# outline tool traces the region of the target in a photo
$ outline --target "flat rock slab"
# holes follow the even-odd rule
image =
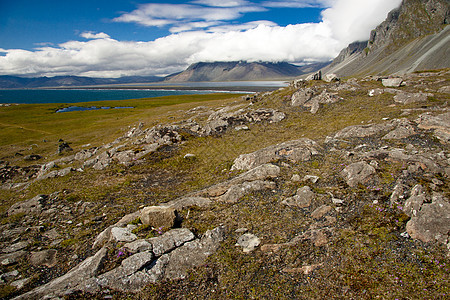
[[[320,154],[322,150],[320,146],[313,140],[306,138],[302,138],[302,139],[285,142],[277,145],[273,145],[256,151],[252,153],[240,155],[233,163],[232,170],[248,170],[267,163],[282,159],[286,159],[293,162],[308,161],[312,158],[312,156]]]

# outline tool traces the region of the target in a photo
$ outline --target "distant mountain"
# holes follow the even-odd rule
[[[213,62],[209,63],[205,62],[201,62],[193,64],[184,71],[167,77],[165,81],[176,82],[181,82],[220,81],[235,81],[268,80],[292,78],[303,74],[315,71],[323,67],[330,62],[302,66],[298,66],[284,62],[279,63],[261,62],[251,62],[235,61],[233,62]]]
[[[0,76],[0,88],[31,88],[54,87],[63,87],[86,86],[106,85],[115,84],[144,83],[163,81],[163,77],[151,76],[133,76],[117,78],[97,78],[74,76],[39,77],[29,78],[14,76]]]
[[[323,69],[321,73],[335,73],[341,76],[380,75],[408,73],[421,70],[433,69],[450,68],[450,30],[448,26],[450,19],[449,9],[450,5],[450,0],[403,0],[400,7],[390,12],[386,20],[373,30],[369,41],[350,44],[346,49],[342,50],[338,57],[329,65]]]

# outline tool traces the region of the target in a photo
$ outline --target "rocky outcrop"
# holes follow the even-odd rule
[[[295,162],[306,161],[310,160],[315,155],[319,155],[321,152],[321,147],[314,141],[310,139],[304,138],[303,139],[295,140],[275,145],[247,154],[240,155],[233,163],[232,169],[237,170],[247,170],[266,163],[284,159]]]
[[[103,247],[93,256],[88,258],[65,275],[16,298],[17,299],[25,299],[67,295],[76,291],[81,291],[94,293],[106,288],[128,292],[136,292],[146,285],[164,279],[179,279],[184,277],[188,270],[203,263],[209,255],[215,252],[225,237],[225,227],[219,227],[213,230],[208,231],[200,238],[196,238],[188,229],[174,229],[159,237],[146,240],[140,240],[126,246],[133,249],[133,254],[123,260],[117,268],[102,274],[98,273],[103,259],[105,259],[107,252],[107,248]]]

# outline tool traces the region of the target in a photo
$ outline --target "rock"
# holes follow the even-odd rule
[[[432,203],[426,203],[422,205],[420,211],[411,217],[406,226],[407,233],[414,239],[418,239],[424,242],[428,242],[437,241],[446,244],[448,243],[450,228],[450,205],[447,198],[446,199],[440,195],[433,197]]]
[[[398,103],[405,104],[409,104],[419,102],[423,102],[427,101],[429,96],[433,96],[432,94],[428,93],[421,93],[423,92],[417,93],[412,93],[402,92],[394,96],[394,101]]]
[[[303,88],[305,89],[301,89],[294,93],[291,98],[291,106],[297,107],[295,106],[302,106],[306,103],[313,98],[313,97],[317,92],[317,90],[313,88]]]
[[[164,277],[168,279],[177,279],[184,278],[186,275],[188,270],[194,267],[199,266],[204,263],[209,256],[217,251],[221,243],[225,238],[225,227],[218,227],[213,230],[208,230],[201,238],[185,244],[181,247],[176,249],[170,253],[169,261],[164,272]]]
[[[26,161],[33,161],[40,160],[42,157],[41,156],[36,154],[31,154],[33,155],[26,155],[23,159]]]
[[[414,127],[410,122],[406,120],[402,120],[402,123],[401,123],[393,130],[389,132],[389,133],[382,137],[382,139],[404,139],[416,134],[416,132]]]
[[[304,186],[304,187],[298,189],[296,195],[292,197],[286,199],[281,203],[290,206],[302,208],[310,207],[311,203],[315,196],[314,192],[308,186]]]
[[[131,230],[127,228],[114,227],[112,228],[111,229],[111,239],[117,242],[131,242],[137,239],[137,237],[135,234],[131,233]]]
[[[189,153],[183,156],[185,157],[182,158],[187,159],[191,159],[191,160],[196,158],[196,155],[194,154]]]
[[[255,248],[259,246],[261,241],[260,240],[258,237],[252,234],[248,233],[247,233],[243,235],[237,240],[236,246],[242,247],[243,252],[246,253],[252,252]]]
[[[337,132],[334,136],[335,139],[356,138],[362,138],[367,137],[381,133],[395,128],[395,124],[391,123],[383,123],[385,124],[362,125],[355,125],[349,126]]]
[[[251,192],[255,191],[259,191],[265,189],[275,189],[277,185],[273,182],[257,180],[256,181],[246,182],[231,186],[227,192],[223,195],[219,197],[219,200],[229,203],[235,203],[241,198],[245,195]]]
[[[333,82],[340,81],[340,79],[336,74],[332,73],[328,74],[326,74],[323,79],[324,81],[329,82]]]
[[[124,151],[118,152],[113,155],[112,156],[113,159],[117,160],[118,163],[127,165],[128,164],[133,161],[136,160],[136,156],[133,150],[126,150],[128,151]]]
[[[28,241],[21,241],[16,243],[15,243],[2,249],[2,252],[5,253],[11,253],[19,251],[24,249],[30,245],[30,242]]]
[[[295,174],[291,177],[291,181],[296,182],[302,181],[301,180],[301,179],[300,175],[296,174]]]
[[[98,149],[97,147],[93,147],[93,148],[81,150],[81,151],[76,153],[74,159],[80,161],[84,161],[90,158],[96,153]]]
[[[246,125],[239,125],[241,126],[236,126],[235,129],[235,131],[248,131],[249,129],[250,128]]]
[[[163,228],[168,229],[172,228],[177,220],[177,213],[175,209],[170,207],[156,206],[152,206],[150,207],[146,207],[141,210],[140,220],[144,224],[153,226],[155,228]]]
[[[48,249],[50,250],[45,250],[37,252],[31,252],[30,261],[31,265],[35,266],[36,267],[41,266],[45,266],[49,268],[53,267],[57,264],[57,260],[56,257],[58,251],[54,249]]]
[[[205,194],[211,197],[217,197],[222,195],[228,191],[231,186],[241,184],[248,181],[263,180],[270,178],[274,178],[278,176],[281,171],[279,167],[275,165],[271,164],[262,164],[264,165],[257,166],[242,174],[225,182],[220,183],[201,191],[196,194]]]
[[[158,257],[182,245],[187,242],[194,240],[195,236],[191,231],[185,228],[181,228],[179,229],[173,229],[167,232],[161,236],[149,239],[147,240],[152,246],[154,255]]]
[[[311,139],[303,138],[304,139],[295,140],[267,147],[256,151],[252,153],[240,155],[233,163],[232,170],[246,170],[254,168],[263,164],[281,159],[286,159],[294,162],[307,161],[311,159],[313,155],[318,155],[321,151],[321,147]]]
[[[331,207],[326,205],[323,205],[317,208],[311,213],[311,217],[316,218],[314,219],[319,219],[321,218],[328,213],[332,209]]]
[[[107,254],[107,249],[104,247],[99,250],[95,255],[88,258],[64,275],[53,280],[30,291],[15,298],[16,299],[39,299],[45,296],[49,299],[49,296],[59,296],[70,291],[84,286],[84,283],[97,274],[103,261]]]
[[[367,182],[376,172],[375,168],[374,168],[362,160],[361,162],[354,163],[346,167],[341,173],[350,187],[356,187],[359,183],[363,184]]]
[[[13,270],[13,271],[5,273],[0,275],[0,283],[2,280],[6,280],[9,281],[14,278],[18,276],[19,276],[19,272],[17,270]]]
[[[435,131],[435,136],[445,143],[449,143],[450,139],[450,112],[446,112],[448,113],[441,114],[434,116],[429,113],[422,114],[415,120],[419,128],[427,130],[431,129]]]
[[[3,255],[0,257],[0,261],[3,266],[9,266],[18,263],[20,259],[21,259],[29,252],[22,250],[20,250],[18,251]]]
[[[144,252],[140,252],[129,257],[123,260],[121,263],[123,274],[124,275],[129,275],[139,270],[143,267],[148,264],[153,260],[154,256],[154,254],[150,251],[146,251]]]
[[[300,268],[284,268],[282,271],[282,272],[294,274],[301,273],[305,275],[309,275],[311,273],[315,270],[323,266],[322,262],[321,264],[316,264],[304,266]]]
[[[402,84],[403,83],[403,79],[401,78],[388,78],[386,79],[382,79],[382,85],[386,87],[400,87]]]
[[[66,152],[70,152],[74,150],[69,146],[70,145],[66,142],[63,142],[59,144],[57,153],[60,154]]]
[[[133,253],[137,253],[147,251],[152,251],[153,247],[152,248],[152,244],[145,240],[141,239],[140,239],[124,245],[123,248],[127,249],[129,252]]]
[[[20,290],[24,288],[31,280],[30,278],[26,278],[18,280],[17,280],[10,283],[10,285],[14,287],[18,290]]]
[[[29,200],[16,203],[12,205],[8,211],[8,216],[9,216],[21,213],[28,214],[40,214],[45,204],[45,202],[48,197],[45,195],[38,195],[33,198]]]
[[[310,181],[312,183],[317,183],[320,178],[320,177],[312,175],[306,175],[303,177],[303,181]]]
[[[310,75],[306,78],[306,81],[318,80],[322,80],[322,74],[320,69],[319,71]]]
[[[418,184],[418,185],[414,186],[412,190],[411,189],[411,194],[410,196],[406,201],[404,205],[404,213],[411,217],[413,216],[417,216],[417,214],[420,210],[422,206],[422,204],[426,202],[426,195],[423,186]]]

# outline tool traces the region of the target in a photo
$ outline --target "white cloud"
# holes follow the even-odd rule
[[[74,75],[100,77],[115,77],[133,75],[163,75],[181,71],[190,64],[201,61],[232,61],[239,60],[276,62],[281,61],[297,62],[312,61],[323,61],[334,58],[344,46],[356,40],[368,38],[370,31],[386,17],[387,13],[398,5],[401,0],[366,0],[363,5],[360,0],[331,0],[335,3],[323,12],[323,20],[319,23],[296,24],[283,27],[269,21],[259,21],[236,25],[224,21],[241,14],[243,10],[217,11],[204,11],[205,15],[201,18],[197,12],[180,10],[162,13],[158,18],[157,14],[162,7],[147,7],[139,12],[130,13],[129,17],[141,17],[158,22],[171,22],[173,34],[149,42],[129,42],[115,40],[105,33],[84,32],[80,35],[88,40],[82,41],[71,41],[55,46],[42,47],[32,51],[13,49],[0,49],[0,75],[17,74],[32,76]],[[175,21],[182,18],[199,19],[188,23],[186,28],[180,28],[184,23]],[[317,1],[294,1],[305,3],[320,3]],[[209,30],[197,30],[206,26]],[[216,1],[208,1],[210,6]]]
[[[241,6],[227,7],[230,5],[229,1],[225,1],[226,7],[207,7],[199,5],[185,4],[162,4],[154,3],[141,5],[139,8],[129,13],[126,13],[114,19],[114,21],[118,22],[137,23],[146,26],[163,26],[170,25],[178,29],[172,31],[178,32],[180,28],[184,27],[188,30],[195,28],[204,21],[207,26],[210,22],[227,21],[234,20],[242,17],[244,13],[260,11],[264,11],[265,8],[258,6]],[[208,2],[214,3],[217,1],[205,1]],[[191,27],[189,23],[195,23]]]
[[[247,6],[252,5],[252,3],[248,1],[244,0],[196,0],[191,2],[192,3],[210,6],[223,7],[230,7],[243,6]]]
[[[261,4],[266,7],[272,7],[291,8],[297,8],[318,7],[329,7],[334,0],[288,0],[284,1],[265,1]]]
[[[111,37],[107,34],[102,32],[100,33],[88,32],[84,32],[80,34],[80,36],[86,39],[106,39]]]
[[[333,6],[322,12],[323,19],[329,26],[332,29],[334,38],[346,44],[359,40],[360,41],[369,39],[370,31],[387,18],[386,17],[388,12],[399,6],[402,0],[367,0],[363,1],[359,0],[335,0]]]

